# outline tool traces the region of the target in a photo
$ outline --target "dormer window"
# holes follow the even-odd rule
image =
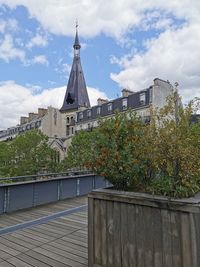
[[[125,99],[122,99],[122,109],[125,110],[127,109],[127,98],[123,98]]]
[[[101,107],[99,105],[97,108],[97,115],[100,115],[101,113]]]
[[[112,110],[112,103],[110,103],[107,105],[108,111],[109,112],[113,111]]]
[[[146,101],[146,94],[144,93],[140,93],[139,97],[139,101],[141,105],[144,105]]]
[[[82,120],[83,118],[83,112],[80,112],[79,115],[79,120]]]
[[[87,117],[90,118],[91,116],[91,110],[87,110]]]

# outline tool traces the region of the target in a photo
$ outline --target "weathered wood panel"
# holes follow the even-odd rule
[[[122,192],[117,192],[110,190],[98,190],[89,194],[89,228],[89,267],[147,267],[182,267],[187,266],[196,267],[200,266],[200,258],[199,254],[200,248],[200,216],[199,209],[200,200],[197,199],[189,200],[184,199],[181,205],[181,200],[171,200],[159,197],[155,199],[149,195],[142,194],[142,197],[136,194],[136,200],[133,193],[123,195]]]

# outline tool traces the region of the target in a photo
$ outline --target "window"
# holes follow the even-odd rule
[[[140,93],[139,98],[140,104],[145,104],[146,98],[146,94],[144,93]]]
[[[112,103],[109,103],[107,107],[108,107],[108,112],[111,112],[112,110]]]
[[[83,112],[80,112],[79,115],[79,120],[82,120],[83,118]]]
[[[91,116],[91,110],[87,110],[87,117],[90,118]]]
[[[127,109],[127,98],[123,98],[125,99],[122,99],[122,109],[125,110]]]
[[[71,130],[72,136],[74,133],[74,128],[72,126]]]
[[[100,115],[101,113],[101,107],[99,105],[97,108],[97,115]]]
[[[69,136],[70,132],[70,128],[68,124],[66,128],[66,136]]]
[[[69,124],[69,117],[66,118],[67,124]]]

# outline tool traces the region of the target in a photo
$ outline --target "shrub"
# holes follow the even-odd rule
[[[192,102],[185,107],[180,106],[178,93],[175,91],[168,99],[165,107],[159,110],[152,110],[151,119],[150,124],[145,124],[134,112],[130,111],[123,113],[116,113],[113,118],[100,120],[98,128],[91,132],[79,132],[73,139],[66,162],[71,162],[74,166],[78,164],[92,170],[97,174],[104,176],[116,189],[148,192],[176,197],[187,197],[193,195],[200,190],[200,123],[191,124],[191,114],[199,108],[197,105],[198,101]]]

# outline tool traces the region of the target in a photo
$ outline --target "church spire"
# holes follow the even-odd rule
[[[90,104],[87,91],[86,85],[82,68],[80,58],[80,50],[81,46],[79,42],[78,31],[78,24],[76,21],[76,32],[74,44],[73,46],[74,50],[74,57],[72,66],[69,78],[66,92],[62,108],[59,110],[62,112],[68,112],[66,111],[77,109],[81,107],[90,107]]]

